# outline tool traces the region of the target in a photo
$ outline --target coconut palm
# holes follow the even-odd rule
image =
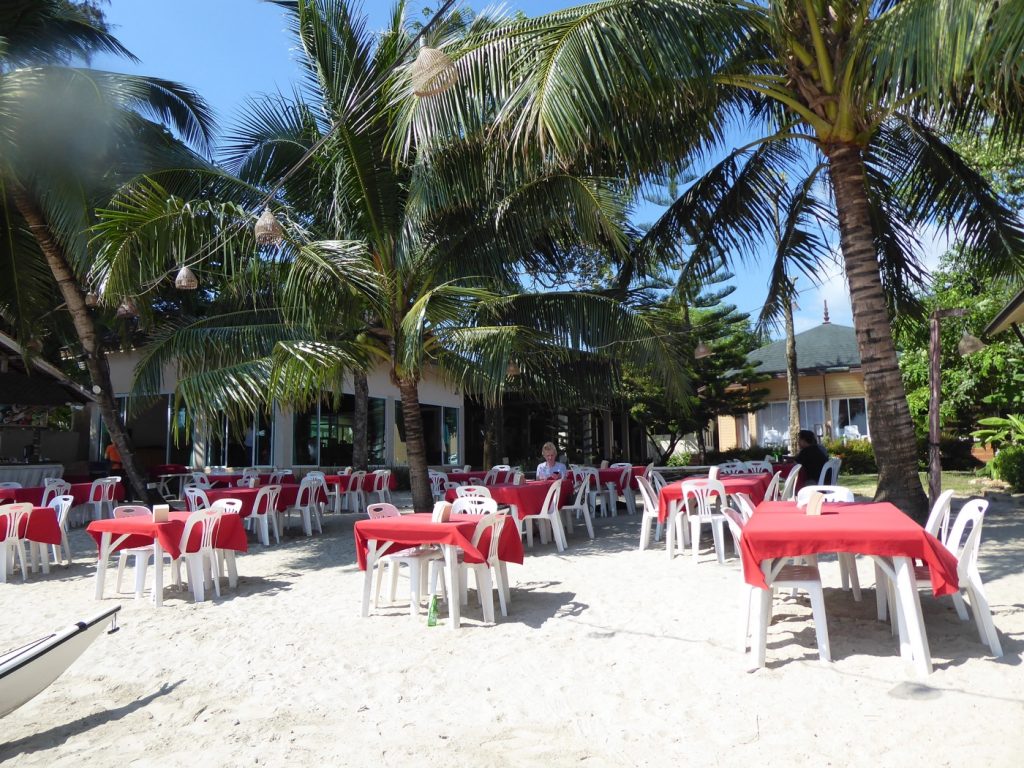
[[[457,105],[479,103],[479,85],[488,87],[517,146],[536,141],[558,158],[590,157],[632,178],[658,178],[695,150],[706,154],[727,142],[738,147],[695,182],[652,229],[648,241],[670,248],[686,235],[696,244],[689,260],[706,266],[756,256],[786,177],[798,182],[819,172],[834,209],[863,368],[874,446],[880,469],[878,497],[892,500],[909,512],[922,512],[926,502],[918,479],[914,436],[890,329],[891,314],[913,307],[913,289],[923,278],[917,236],[926,225],[948,226],[970,246],[979,273],[1020,272],[1024,242],[1018,221],[979,175],[945,142],[944,131],[990,125],[1002,134],[1020,133],[1022,4],[976,0],[767,0],[757,3],[708,0],[605,0],[532,19],[514,19],[452,51],[461,85],[443,96],[448,103],[425,106],[411,124],[445,142],[464,129],[470,110]]]
[[[12,0],[0,14],[0,193],[3,269],[8,279],[3,281],[3,301],[22,338],[31,338],[41,314],[54,309],[54,287],[71,319],[105,426],[122,456],[125,471],[136,495],[145,496],[145,479],[140,471],[114,400],[102,334],[84,298],[90,289],[91,250],[89,229],[95,207],[108,199],[119,182],[146,169],[196,160],[162,125],[169,125],[184,139],[203,149],[210,138],[211,117],[200,99],[186,88],[158,79],[112,73],[70,65],[100,51],[132,58],[130,53],[97,22],[95,10],[61,0]],[[104,300],[117,307],[126,294],[104,296]]]
[[[666,373],[675,359],[665,337],[653,323],[610,296],[573,293],[521,294],[519,279],[524,269],[558,271],[582,248],[622,249],[627,217],[619,180],[582,175],[544,161],[538,154],[493,155],[483,133],[465,136],[425,158],[407,144],[398,160],[389,154],[389,140],[412,96],[400,65],[408,36],[400,3],[387,30],[376,40],[344,2],[287,2],[306,75],[305,87],[288,98],[270,98],[254,105],[226,143],[227,160],[239,177],[266,188],[277,187],[274,203],[285,220],[283,254],[290,267],[279,296],[278,314],[261,327],[237,322],[239,316],[203,319],[167,331],[148,352],[140,375],[149,375],[174,358],[182,367],[181,393],[196,412],[214,412],[244,401],[245,408],[258,407],[260,397],[301,406],[338,387],[341,372],[367,368],[374,360],[385,360],[400,395],[415,509],[427,510],[431,505],[418,387],[428,371],[492,401],[509,385],[553,398],[608,384],[610,366],[592,360],[638,359]],[[146,257],[169,206],[181,221],[200,210],[177,198],[163,199],[157,182],[149,178],[127,187],[105,216],[103,264],[114,274]],[[229,235],[221,246],[233,250],[239,240]]]

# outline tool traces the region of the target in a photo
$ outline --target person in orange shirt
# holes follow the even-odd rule
[[[110,462],[111,470],[119,470],[123,468],[121,453],[112,441],[105,450],[104,458]]]

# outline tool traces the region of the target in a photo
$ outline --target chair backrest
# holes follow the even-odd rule
[[[189,486],[184,489],[184,493],[189,511],[193,513],[201,509],[208,509],[211,505],[205,491],[202,487],[194,486]]]
[[[768,501],[773,501],[778,499],[780,489],[781,477],[781,472],[775,472],[764,494],[764,499]]]
[[[269,484],[280,485],[284,477],[293,473],[289,470],[274,470],[270,475]]]
[[[464,465],[462,469],[463,473],[467,473],[472,471],[472,466],[470,465]]]
[[[390,517],[396,517],[400,516],[400,512],[393,504],[387,503],[375,503],[367,505],[367,514],[370,519],[376,519]]]
[[[651,462],[646,466],[642,476],[649,478],[654,470],[655,463]]]
[[[20,482],[7,481],[3,482],[0,482],[0,489],[20,489],[23,487]]]
[[[187,520],[182,535],[179,546],[181,554],[212,550],[214,535],[222,513],[217,509],[204,509],[193,512]],[[198,548],[188,548],[193,529],[200,527],[200,539]]]
[[[497,464],[493,465],[491,469],[500,472],[504,471],[505,472],[512,470],[512,466],[505,464]]]
[[[465,496],[457,498],[452,504],[451,511],[451,515],[466,514],[494,514],[497,510],[497,502],[493,498],[480,496]]]
[[[521,485],[524,479],[524,472],[517,470],[512,473],[511,483],[515,485]]]
[[[838,480],[841,463],[841,459],[835,457],[827,460],[822,469],[818,481],[818,485],[836,485]]]
[[[281,490],[281,485],[277,484],[269,484],[260,488],[253,503],[252,512],[253,515],[264,515],[276,510],[278,496]]]
[[[252,477],[258,480],[260,473],[258,469],[253,467],[248,468],[244,468],[242,471],[242,477],[247,478]]]
[[[723,507],[722,512],[725,517],[734,541],[738,546],[742,538],[742,530],[746,522],[741,513],[736,510],[729,507]]]
[[[652,487],[656,493],[660,493],[661,489],[667,485],[667,481],[663,474],[657,471],[652,470],[648,479]]]
[[[718,479],[720,472],[719,466],[710,466],[708,474],[709,479]]]
[[[599,468],[601,469],[605,469],[609,468],[609,461],[607,460],[602,460],[600,463]]]
[[[981,499],[971,499],[964,504],[957,516],[949,533],[949,537],[946,546],[958,559],[958,574],[961,584],[966,584],[969,571],[977,568],[977,558],[984,515],[988,507],[988,502]],[[972,527],[964,537],[968,525]]]
[[[617,468],[628,467],[632,470],[632,464],[628,462],[615,462],[610,465],[610,468]]]
[[[115,501],[116,489],[121,480],[120,476],[110,476],[100,479],[103,496],[103,500],[107,502],[111,502]]]
[[[773,473],[773,467],[771,462],[766,460],[749,461],[746,464],[748,471],[755,473]]]
[[[545,514],[550,516],[557,515],[559,510],[559,503],[562,480],[559,479],[554,481],[548,489],[543,503],[541,509],[541,514]]]
[[[732,496],[736,509],[740,514],[745,523],[754,513],[754,506],[751,499],[747,494],[741,493],[734,493]]]
[[[456,494],[458,493],[457,489],[463,486],[455,481],[447,480],[442,483],[441,491],[445,493],[449,490],[456,489]]]
[[[47,479],[44,483],[44,491],[42,497],[42,506],[48,505],[53,498],[56,497],[70,494],[71,490],[70,484],[61,479]]]
[[[302,478],[299,484],[299,489],[297,493],[295,506],[301,508],[310,506],[314,501],[314,494],[321,486],[322,480],[314,476],[312,477],[308,474]]]
[[[781,492],[779,495],[779,500],[788,501],[793,500],[796,492],[796,487],[802,468],[800,464],[795,464],[792,468],[788,476]]]
[[[581,471],[577,470],[571,472],[572,481],[575,489],[575,495],[572,504],[575,507],[580,507],[586,505],[586,495],[589,488],[584,475]]]
[[[650,480],[646,477],[637,477],[637,483],[641,496],[645,515],[654,514],[658,508],[658,492],[653,486]]]
[[[619,464],[613,464],[611,468],[621,468],[622,471],[620,477],[618,485],[622,488],[625,489],[630,486],[632,475],[632,465],[628,463],[621,463]]]
[[[495,468],[491,468],[486,474],[482,482],[483,485],[494,485],[497,481],[498,470]]]
[[[349,492],[361,491],[363,482],[367,472],[363,470],[357,470],[352,472],[349,478],[347,488]]]
[[[113,508],[113,516],[116,520],[118,518],[141,517],[152,517],[152,512],[148,507],[140,505],[121,505]]]
[[[690,513],[695,514],[699,517],[709,517],[716,511],[713,499],[717,496],[719,500],[718,507],[725,507],[727,498],[724,486],[719,480],[684,481],[682,485],[682,500],[685,505],[689,505],[691,498],[693,503]]]
[[[11,542],[21,540],[21,528],[24,517],[31,513],[33,509],[33,504],[25,502],[4,505],[0,506],[0,520],[4,523],[2,526],[4,535],[0,542]]]
[[[490,490],[485,486],[471,485],[456,486],[456,494],[457,498],[470,497],[472,496],[490,498],[491,494]]]
[[[102,502],[104,499],[104,488],[102,479],[97,479],[91,483],[87,500],[89,502]]]
[[[75,498],[71,495],[59,495],[52,498],[45,506],[49,506],[55,510],[58,519],[58,523],[63,529],[66,525],[67,518]]]
[[[484,533],[490,529],[491,533],[488,551],[485,556],[489,564],[495,564],[497,560],[498,548],[501,528],[504,524],[507,517],[506,514],[487,513],[477,524],[471,539],[472,545],[477,549]]]
[[[590,467],[581,467],[578,471],[578,475],[582,483],[590,490],[596,490],[601,489],[599,473],[597,469]]]
[[[746,473],[746,465],[744,462],[734,461],[726,461],[728,462],[723,462],[718,465],[718,476],[727,475],[742,474]]]
[[[933,505],[924,529],[945,544],[948,538],[949,530],[949,522],[951,510],[951,502],[954,491],[948,490],[941,493]]]
[[[373,488],[374,492],[380,492],[388,489],[391,474],[391,470],[387,469],[382,469],[373,471]]]
[[[440,495],[446,483],[449,482],[447,473],[432,470],[428,470],[428,474],[433,494],[435,495]]]
[[[192,472],[193,483],[201,488],[208,488],[213,487],[209,477],[206,473],[199,471],[195,472]]]
[[[222,498],[217,500],[212,504],[211,509],[220,510],[227,513],[236,514],[240,514],[242,507],[242,501],[234,498]]]
[[[824,495],[823,502],[853,502],[855,498],[852,490],[846,487],[834,485],[809,485],[801,489],[797,495],[797,504],[801,506],[805,505],[812,494],[817,493]]]
[[[240,487],[253,488],[257,487],[259,480],[258,475],[254,476],[242,476],[236,483],[236,487]]]

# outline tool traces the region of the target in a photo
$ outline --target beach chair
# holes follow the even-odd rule
[[[455,488],[457,498],[472,496],[491,498],[491,492],[485,485],[462,485]]]
[[[661,540],[662,524],[658,518],[658,493],[648,479],[644,477],[639,477],[638,482],[643,507],[639,547],[640,551],[646,550],[649,541],[652,523],[656,526],[655,533],[655,541]],[[674,523],[670,518],[669,523]]]
[[[593,524],[590,512],[590,508],[586,497],[588,488],[586,484],[581,481],[579,472],[574,472],[574,479],[576,483],[575,490],[575,494],[569,504],[561,507],[560,511],[566,516],[567,520],[571,522],[574,516],[578,519],[582,517],[585,523],[589,538],[592,540],[595,538]]]
[[[187,510],[190,512],[195,512],[201,509],[207,509],[212,506],[203,488],[195,485],[189,485],[184,488],[184,493],[186,500]]]
[[[418,616],[422,597],[422,586],[427,583],[428,567],[431,561],[443,559],[443,552],[439,546],[433,545],[426,547],[413,547],[381,556],[375,564],[376,571],[374,607],[378,607],[383,575],[386,565],[390,578],[390,603],[394,603],[396,599],[398,577],[402,566],[407,567],[410,583],[410,613],[414,618]],[[374,519],[399,516],[400,512],[393,504],[386,502],[368,504],[366,511],[369,518]]]
[[[61,545],[51,545],[53,558],[55,564],[63,563],[69,566],[72,561],[72,555],[68,537],[68,519],[74,500],[72,495],[59,495],[51,498],[45,506],[49,506],[54,509],[61,532]]]
[[[180,557],[175,562],[175,572],[183,559],[187,567],[189,586],[195,602],[205,601],[207,584],[212,581],[216,596],[220,598],[220,565],[214,545],[214,539],[222,512],[215,509],[204,509],[192,513],[186,522],[179,545]],[[193,531],[198,528],[198,544],[190,546]],[[180,584],[180,576],[175,574],[175,582]]]
[[[41,506],[48,506],[50,502],[54,497],[67,495],[71,495],[71,487],[69,483],[59,478],[47,478],[44,482],[43,487],[44,489],[41,502]]]
[[[276,545],[280,543],[280,535],[278,522],[277,501],[282,486],[276,485],[267,485],[260,488],[254,501],[252,512],[249,518],[263,546],[269,546],[269,530],[272,525]]]
[[[774,501],[778,499],[781,481],[781,472],[775,472],[765,492],[764,497],[764,501]]]
[[[775,589],[803,590],[809,593],[816,635],[819,660],[823,662],[831,662],[826,612],[820,573],[816,564],[808,565],[790,565],[780,558],[776,561],[770,573],[765,575],[771,593],[764,603],[764,613],[761,618],[762,634],[755,638],[750,638],[750,620],[755,610],[761,610],[756,601],[760,597],[758,588],[744,583],[744,611],[742,617],[739,650],[744,655],[749,647],[755,651],[757,667],[764,666],[767,628],[770,623]],[[730,532],[737,543],[741,542],[744,523],[739,512],[726,506],[721,512],[730,527]]]
[[[321,481],[315,477],[310,478],[308,475],[301,480],[295,504],[284,512],[283,525],[286,526],[292,512],[297,512],[301,517],[305,536],[311,536],[314,522],[318,533],[322,533],[322,522],[319,503],[315,497],[320,488]]]
[[[795,464],[792,468],[787,478],[782,490],[779,494],[778,500],[785,501],[790,501],[794,500],[796,492],[796,488],[802,468],[800,464]]]
[[[720,481],[710,479],[706,481],[684,481],[682,485],[682,497],[680,507],[689,519],[692,552],[695,562],[699,556],[701,526],[711,525],[715,552],[719,563],[724,563],[724,527],[726,518],[720,511],[716,511],[714,500],[717,496],[719,508],[724,508],[728,502],[724,487]],[[677,530],[684,524],[681,513],[677,518]],[[738,555],[738,545],[734,540],[734,544]]]
[[[124,573],[128,564],[128,557],[134,557],[135,581],[135,596],[138,600],[143,596],[145,588],[145,579],[149,561],[156,554],[153,544],[137,547],[118,550],[118,563],[115,590],[120,593]],[[151,517],[152,513],[148,507],[137,505],[121,505],[113,508],[112,515],[115,519],[131,517]],[[171,562],[170,554],[165,553],[166,561]],[[154,563],[154,567],[163,567],[163,563]],[[176,575],[176,571],[172,571],[172,576]]]
[[[23,581],[27,579],[27,566],[25,556],[25,544],[30,542],[23,538],[21,529],[25,518],[32,512],[33,507],[32,503],[15,503],[0,506],[0,529],[3,533],[3,538],[0,538],[0,583],[6,583],[9,570],[13,574],[14,561],[16,557],[21,568]]]
[[[372,492],[377,494],[378,501],[390,503],[392,500],[390,486],[391,470],[387,469],[382,469],[373,471],[373,483]]]
[[[493,595],[494,587],[498,591],[500,608],[502,616],[507,616],[510,593],[505,565],[498,557],[498,551],[501,528],[507,519],[507,515],[492,512],[484,515],[478,522],[470,542],[477,550],[484,533],[490,529],[490,541],[485,556],[485,563],[467,563],[460,549],[456,566],[460,569],[460,585],[462,592],[458,597],[461,603],[467,603],[468,572],[472,571],[485,623],[495,623]],[[430,562],[430,594],[436,594],[437,578],[440,574],[443,585],[445,561],[441,559],[435,559]]]
[[[855,502],[855,497],[851,489],[842,486],[832,485],[810,485],[801,489],[797,495],[796,501],[798,506],[806,505],[812,494],[819,494],[824,497],[823,502]],[[844,591],[852,591],[855,601],[859,602],[862,598],[855,555],[851,553],[839,552],[837,556],[840,568],[841,583]]]
[[[554,481],[548,489],[540,510],[536,514],[520,516],[520,519],[525,530],[528,546],[533,547],[533,532],[532,525],[534,521],[544,521],[550,526],[557,550],[562,553],[567,547],[567,542],[562,520],[562,515],[558,505],[562,480]]]
[[[951,502],[954,491],[948,490],[941,493],[934,503],[924,527],[926,531],[934,536],[945,545],[949,532],[949,523],[951,508]]]

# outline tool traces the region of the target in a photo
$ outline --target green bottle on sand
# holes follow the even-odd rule
[[[437,615],[438,611],[437,606],[437,595],[434,594],[430,596],[427,619],[427,625],[432,627],[437,625]]]

